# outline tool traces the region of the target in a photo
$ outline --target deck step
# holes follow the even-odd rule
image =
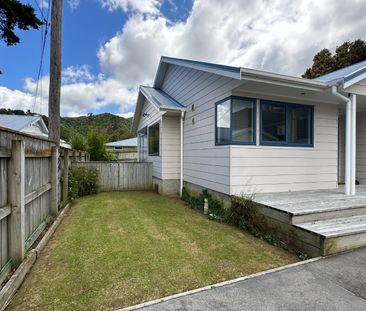
[[[330,204],[319,207],[313,208],[308,208],[305,210],[300,210],[292,212],[291,222],[292,224],[309,223],[316,221],[321,221],[338,219],[347,217],[358,216],[366,216],[366,201],[361,204],[355,204],[351,205],[347,204],[341,206],[337,206],[334,204]]]
[[[357,216],[344,217],[297,224],[294,226],[321,237],[324,241],[323,250],[325,255],[331,254],[356,248],[366,246],[366,215],[355,215]]]

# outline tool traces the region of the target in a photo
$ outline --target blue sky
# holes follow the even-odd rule
[[[233,0],[229,1],[215,0],[124,0],[64,0],[63,25],[63,79],[61,109],[63,115],[75,116],[91,112],[95,113],[108,112],[124,115],[133,113],[138,84],[151,84],[161,55],[195,59],[278,72],[299,76],[310,63],[315,52],[324,47],[332,48],[346,40],[363,39],[366,23],[362,12],[366,12],[366,5],[363,1],[352,0],[346,3],[330,1],[302,0],[297,1],[283,0],[264,1],[254,0]],[[0,107],[29,109],[47,114],[49,50],[49,40],[46,45],[42,75],[36,92],[36,79],[39,65],[42,30],[36,30],[18,32],[22,42],[16,46],[8,47],[0,41],[0,67],[3,73],[0,77]],[[43,7],[43,14],[47,14],[47,0],[27,0],[22,2],[35,6],[36,1]]]

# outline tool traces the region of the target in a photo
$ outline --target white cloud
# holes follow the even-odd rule
[[[111,11],[114,11],[120,9],[126,12],[130,11],[134,12],[152,14],[158,14],[160,6],[161,6],[162,0],[99,0],[102,6],[102,7],[106,8]]]
[[[75,10],[79,5],[80,4],[80,0],[69,0],[67,1],[69,6],[71,10]]]
[[[47,9],[49,7],[49,3],[45,0],[39,0],[37,1],[40,8],[43,9]]]
[[[126,112],[128,113],[116,114],[119,116],[125,118],[130,118],[134,116],[134,112]]]
[[[346,40],[353,40],[359,37],[363,38],[366,24],[363,14],[366,9],[366,1],[351,0],[346,2],[327,0],[321,1],[313,0],[291,1],[293,0],[267,1],[248,0],[246,1],[196,0],[186,21],[173,23],[161,14],[144,16],[140,14],[133,14],[126,23],[123,29],[101,47],[98,54],[103,69],[124,84],[138,84],[152,81],[160,56],[164,55],[202,60],[279,72],[287,74],[300,75],[311,62],[313,55],[323,47],[332,48]]]
[[[193,59],[247,67],[295,75],[300,75],[310,65],[313,55],[323,47],[334,49],[336,45],[348,40],[364,39],[366,1],[352,0],[346,1],[318,0],[279,0],[275,1],[239,0],[226,1],[218,0],[196,0],[188,17],[185,21],[172,22],[160,12],[162,0],[99,0],[102,6],[109,10],[122,10],[129,13],[127,21],[119,32],[99,48],[98,56],[103,73],[94,76],[88,66],[74,66],[64,69],[62,90],[61,107],[63,115],[71,115],[84,114],[93,110],[101,110],[111,104],[119,105],[121,115],[132,110],[136,100],[137,88],[139,84],[151,84],[161,55]],[[1,106],[22,108],[34,106],[35,82],[28,78],[25,82],[25,92],[0,87],[0,98]],[[42,97],[37,99],[36,107],[42,107],[42,113],[46,112],[48,92],[48,77],[42,77]],[[79,0],[70,1],[77,7]]]

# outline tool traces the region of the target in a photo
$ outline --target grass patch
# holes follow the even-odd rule
[[[150,192],[117,192],[115,193],[103,193],[78,199],[69,216],[65,218],[36,263],[8,310],[111,310],[176,293],[291,263],[297,260],[295,256],[260,240],[241,230],[225,224],[210,221],[200,212],[187,208],[180,200],[163,197]]]

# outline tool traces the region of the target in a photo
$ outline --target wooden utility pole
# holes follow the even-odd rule
[[[51,37],[50,60],[50,73],[49,96],[49,138],[57,142],[58,146],[60,142],[60,100],[61,78],[61,50],[62,28],[62,10],[63,0],[52,0],[51,27]]]

